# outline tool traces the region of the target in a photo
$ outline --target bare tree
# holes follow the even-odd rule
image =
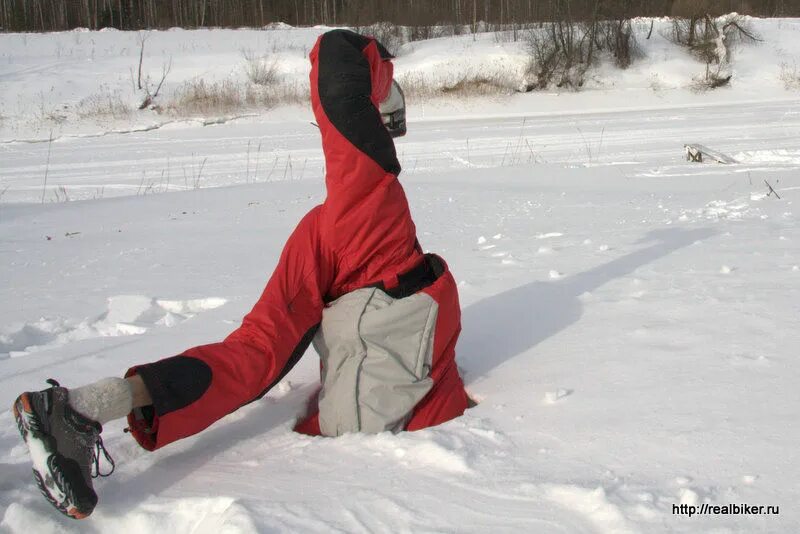
[[[0,0],[0,28],[5,31],[42,31],[65,30],[81,26],[96,29],[103,27],[133,30],[179,27],[221,27],[262,26],[270,22],[282,21],[295,25],[331,24],[335,25],[366,26],[379,22],[415,27],[432,26],[450,26],[457,29],[470,24],[474,33],[481,21],[488,27],[505,26],[515,32],[524,24],[552,21],[552,5],[562,0],[535,1],[531,0]],[[570,0],[570,19],[587,21],[600,5],[600,11],[617,8],[625,3],[630,6],[632,16],[691,16],[693,10],[714,16],[736,11],[742,14],[760,16],[800,16],[800,2],[793,0],[599,0]]]
[[[155,99],[158,95],[171,69],[172,63],[172,58],[162,64],[162,72],[159,81],[154,85],[149,76],[143,76],[143,63],[145,44],[151,34],[144,32],[137,35],[137,40],[140,45],[139,63],[138,63],[136,88],[146,94],[138,109],[144,109],[152,105]]]

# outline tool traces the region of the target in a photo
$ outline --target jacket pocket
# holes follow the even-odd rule
[[[439,306],[428,294],[420,293],[401,299],[394,299],[379,289],[369,288],[355,291],[340,298],[324,311],[320,331],[315,339],[315,346],[323,361],[322,390],[320,394],[320,427],[323,435],[338,435],[348,432],[376,433],[388,430],[394,432],[403,430],[415,407],[430,390],[433,384],[430,374],[435,326]]]

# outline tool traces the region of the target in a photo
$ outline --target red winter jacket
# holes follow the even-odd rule
[[[455,362],[455,345],[460,329],[460,311],[456,285],[445,263],[439,257],[422,253],[402,186],[397,179],[400,169],[392,139],[381,121],[378,106],[389,90],[393,72],[389,54],[377,41],[343,29],[322,34],[310,54],[312,107],[320,129],[326,165],[327,199],[304,217],[286,243],[277,266],[261,296],[240,327],[220,343],[195,347],[180,355],[129,369],[128,374],[140,374],[152,395],[154,407],[129,415],[132,433],[142,446],[151,450],[200,431],[223,416],[264,395],[296,364],[317,332],[328,303],[362,288],[377,287],[396,298],[423,293],[435,301],[437,311],[432,336],[431,360],[425,368],[433,385],[406,420],[405,428],[413,430],[440,423],[462,414],[468,403]],[[308,417],[297,426],[299,431],[312,434],[320,433],[316,407],[312,404]]]

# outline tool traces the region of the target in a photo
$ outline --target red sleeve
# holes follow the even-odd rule
[[[382,122],[378,106],[390,88],[393,74],[392,57],[376,40],[345,30],[334,30],[321,35],[309,56],[312,66],[310,77],[312,107],[321,133],[325,162],[327,197],[323,207],[322,230],[339,262],[333,297],[378,281],[390,280],[392,275],[407,269],[419,259],[420,255],[416,247],[416,232],[404,191],[397,178],[401,170],[392,138]]]

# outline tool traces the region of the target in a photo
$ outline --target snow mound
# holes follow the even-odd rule
[[[89,521],[101,525],[113,525],[116,532],[190,532],[198,534],[257,534],[258,530],[248,510],[231,497],[218,497],[150,498],[137,506],[136,510],[120,515],[101,509],[96,510]],[[3,524],[13,532],[79,532],[71,528],[74,524],[59,525],[56,521],[43,521],[42,514],[16,503],[12,503],[8,508],[3,519]]]
[[[554,485],[546,489],[546,495],[550,500],[559,505],[584,515],[601,532],[624,534],[636,532],[628,524],[620,508],[608,500],[605,490],[601,487],[591,490],[577,486],[565,485]]]

